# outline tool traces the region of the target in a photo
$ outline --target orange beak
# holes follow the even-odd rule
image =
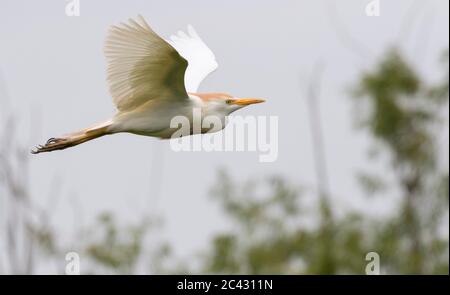
[[[250,98],[241,98],[233,101],[232,104],[239,105],[244,105],[244,106],[252,104],[261,103],[266,101],[264,99]]]

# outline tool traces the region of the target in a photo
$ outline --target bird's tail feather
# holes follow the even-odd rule
[[[72,133],[56,138],[50,138],[44,145],[40,145],[30,152],[33,154],[36,154],[44,152],[49,152],[57,150],[62,150],[94,139],[105,135],[110,134],[108,128],[112,122],[108,121],[90,128],[85,129]]]

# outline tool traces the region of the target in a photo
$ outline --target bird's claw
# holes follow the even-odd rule
[[[51,151],[54,146],[64,140],[65,139],[59,138],[51,138],[43,145],[37,145],[34,150],[33,148],[30,152],[33,154],[37,154],[42,152]]]

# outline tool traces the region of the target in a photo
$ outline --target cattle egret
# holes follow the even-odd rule
[[[30,152],[35,154],[65,149],[105,135],[124,132],[167,139],[177,130],[170,126],[171,119],[177,116],[185,116],[192,124],[193,118],[193,109],[197,108],[201,110],[202,117],[209,116],[217,116],[222,123],[221,130],[225,127],[227,115],[247,105],[263,102],[265,100],[253,98],[239,98],[223,93],[197,93],[198,87],[208,74],[216,70],[218,66],[213,53],[202,40],[192,26],[188,26],[187,33],[180,31],[168,40],[164,40],[154,32],[142,17],[138,15],[137,20],[131,19],[126,23],[111,27],[105,43],[104,51],[107,61],[107,78],[113,101],[117,108],[117,112],[110,120],[86,129],[48,140],[45,145],[40,145]],[[192,127],[190,134],[205,133],[210,130],[203,128],[196,131]]]

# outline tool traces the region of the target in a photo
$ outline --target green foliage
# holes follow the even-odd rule
[[[397,240],[394,248],[405,254],[407,265],[401,268],[406,272],[415,273],[423,273],[427,271],[426,261],[434,249],[424,237],[426,231],[435,234],[443,216],[441,208],[445,208],[438,192],[442,184],[438,182],[448,173],[448,167],[439,167],[438,163],[436,138],[439,131],[441,108],[448,103],[448,51],[444,60],[446,67],[445,79],[436,85],[427,85],[414,71],[396,50],[391,50],[375,70],[364,75],[360,80],[357,93],[358,98],[367,100],[371,112],[365,118],[363,127],[380,142],[391,156],[391,165],[394,169],[397,184],[402,194],[402,203],[399,209],[399,213],[387,227],[385,237]],[[433,243],[440,243],[437,236],[433,236]],[[435,204],[434,208],[425,204]],[[439,172],[442,168],[447,170]]]
[[[330,223],[323,226],[317,223],[316,217],[327,210],[320,206],[307,211],[301,201],[303,193],[282,179],[277,177],[258,182],[252,181],[239,185],[232,182],[227,173],[221,172],[214,190],[214,197],[224,209],[234,226],[227,232],[217,234],[214,238],[207,253],[202,270],[204,273],[277,274],[335,273],[364,273],[364,254],[367,249],[362,240],[361,222],[358,216],[350,215],[334,223]],[[323,246],[329,245],[331,237],[334,241],[334,248],[330,251],[324,251]],[[328,252],[333,257],[324,257]],[[258,194],[259,190],[267,193]]]
[[[315,206],[306,210],[300,201],[307,197],[280,178],[274,178],[261,183],[252,181],[242,184],[233,183],[227,174],[222,172],[213,192],[215,199],[234,225],[230,230],[216,235],[206,253],[202,271],[206,273],[283,274],[329,274],[340,273],[365,274],[365,254],[374,251],[380,255],[382,271],[386,273],[404,274],[413,273],[448,273],[448,236],[439,233],[439,229],[448,217],[448,165],[439,168],[437,154],[436,134],[439,130],[441,107],[448,102],[448,62],[446,78],[436,85],[427,85],[397,51],[391,49],[374,70],[361,76],[355,95],[360,100],[366,100],[360,113],[364,114],[362,127],[383,147],[380,151],[390,155],[389,166],[393,168],[395,179],[386,180],[369,172],[359,174],[359,179],[367,194],[401,192],[401,200],[397,212],[391,217],[380,219],[371,219],[358,212],[351,212],[336,218],[329,196],[316,196]],[[389,187],[386,183],[395,183],[395,187]],[[267,193],[258,194],[261,190]]]
[[[379,193],[385,192],[386,190],[386,186],[387,186],[384,180],[378,175],[373,174],[365,172],[361,172],[357,174],[357,179],[363,189],[368,196],[373,196]]]
[[[125,228],[120,228],[115,221],[113,216],[109,213],[102,213],[98,219],[98,226],[93,227],[96,229],[95,236],[100,238],[92,242],[88,242],[85,251],[88,258],[96,264],[113,271],[114,273],[125,274],[133,273],[137,260],[140,256],[142,249],[143,242],[146,230],[148,226],[148,222],[144,221],[139,225],[129,226]]]
[[[436,108],[446,102],[445,95],[448,91],[448,85],[426,86],[414,71],[397,51],[391,49],[377,68],[372,72],[364,74],[360,81],[356,96],[368,100],[371,112],[364,120],[364,126],[374,137],[385,145],[394,158],[394,165],[400,169],[412,169],[418,166],[422,169],[433,168],[435,148],[430,128],[438,118]]]

